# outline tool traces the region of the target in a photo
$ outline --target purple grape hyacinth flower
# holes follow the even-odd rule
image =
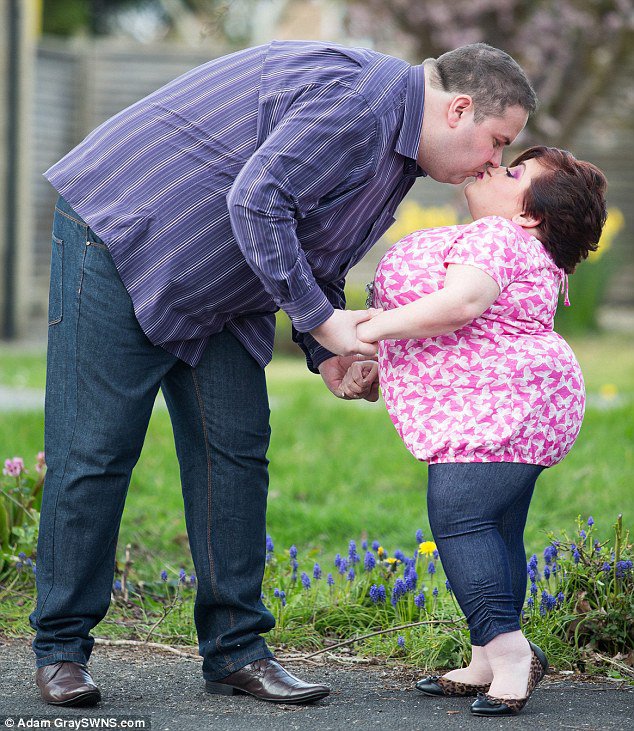
[[[392,590],[391,603],[395,607],[399,600],[407,591],[405,584],[402,578],[397,578],[394,585]]]
[[[375,568],[376,564],[376,560],[373,553],[369,551],[367,551],[365,556],[364,565],[365,570],[369,572]]]
[[[557,557],[557,548],[551,544],[544,549],[543,555],[546,565],[550,565]]]
[[[370,588],[369,592],[369,596],[371,600],[374,604],[383,603],[386,601],[386,592],[384,584],[379,585],[373,584]]]
[[[417,586],[418,578],[417,572],[413,568],[409,567],[406,571],[404,576],[405,580],[406,590],[409,592],[414,592]]]

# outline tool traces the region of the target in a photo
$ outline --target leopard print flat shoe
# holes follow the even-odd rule
[[[524,707],[538,683],[542,680],[548,669],[548,661],[543,651],[533,643],[529,642],[532,653],[531,663],[528,680],[526,697],[519,699],[502,699],[493,697],[488,694],[480,693],[470,708],[472,714],[482,716],[505,716],[518,714]]]
[[[483,685],[476,685],[463,683],[455,681],[439,676],[429,676],[417,682],[416,687],[417,689],[427,695],[436,696],[459,697],[476,696],[480,693],[485,693],[489,688],[489,684]]]

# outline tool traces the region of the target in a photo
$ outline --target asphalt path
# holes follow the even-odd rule
[[[469,711],[470,699],[429,698],[414,690],[414,682],[421,675],[409,669],[380,665],[355,665],[326,662],[320,666],[291,660],[284,663],[292,672],[307,680],[328,683],[333,690],[329,697],[315,704],[305,706],[275,705],[244,696],[213,696],[204,692],[199,659],[175,656],[159,650],[96,646],[91,661],[91,671],[102,692],[103,702],[91,709],[59,709],[42,703],[34,683],[33,655],[26,640],[0,640],[0,728],[123,728],[122,722],[138,721],[136,728],[150,728],[154,731],[267,731],[271,729],[290,731],[374,731],[384,729],[397,731],[495,729],[560,729],[586,731],[634,730],[634,686],[612,681],[591,682],[571,676],[549,675],[540,684],[522,713],[517,717],[496,719],[473,717]]]

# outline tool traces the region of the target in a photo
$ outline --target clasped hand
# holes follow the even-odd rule
[[[336,310],[332,317],[311,333],[319,342],[333,352],[340,352],[338,356],[322,362],[318,368],[327,387],[340,399],[365,399],[369,401],[378,401],[378,365],[376,361],[377,343],[363,337],[363,324],[381,312],[380,308],[361,311],[348,311]],[[338,325],[343,331],[335,332]],[[352,354],[349,347],[353,343]]]

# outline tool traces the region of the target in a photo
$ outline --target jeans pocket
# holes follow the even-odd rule
[[[63,314],[63,300],[62,291],[63,285],[62,281],[63,277],[63,240],[60,239],[53,235],[52,240],[51,267],[50,278],[49,305],[48,322],[49,326],[61,322]]]

